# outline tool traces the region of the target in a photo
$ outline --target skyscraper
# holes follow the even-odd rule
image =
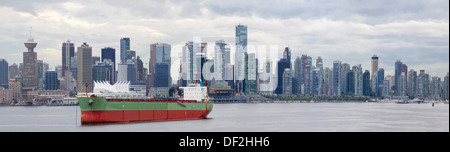
[[[400,83],[400,82],[399,78],[402,72],[403,67],[403,63],[399,60],[398,59],[395,63],[395,80],[394,91],[397,96],[399,95],[398,91],[397,91],[399,87]]]
[[[45,74],[45,90],[55,90],[59,89],[59,83],[58,76],[56,71],[46,71]]]
[[[295,81],[296,87],[297,88],[293,88],[293,94],[299,94],[301,90],[300,91],[301,84],[300,86],[301,72],[300,74],[301,66],[301,62],[300,64],[301,60],[300,57],[297,57],[294,62],[293,68],[294,70],[294,75],[293,73],[294,80],[292,81]]]
[[[285,96],[291,96],[292,94],[292,73],[290,69],[291,68],[285,68],[282,75],[282,94]]]
[[[384,88],[383,89],[384,79],[384,70],[383,68],[379,68],[377,76],[378,76],[377,81],[378,81],[378,85],[377,83],[378,87],[377,96],[381,97],[382,95],[383,90]]]
[[[346,95],[347,93],[347,74],[348,74],[350,70],[350,65],[348,63],[344,63],[342,64],[341,75],[341,95]]]
[[[62,44],[62,67],[63,73],[62,71],[62,76],[65,76],[65,71],[69,70],[70,72],[71,64],[71,60],[74,56],[75,49],[74,47],[74,43],[70,43],[72,42],[69,40],[68,40]]]
[[[83,43],[80,47],[77,48],[77,56],[78,68],[77,70],[78,74],[77,79],[77,92],[80,93],[88,92],[92,92],[93,85],[92,64],[92,47],[90,47],[87,43]],[[88,85],[87,89],[88,89],[86,92],[86,84]]]
[[[378,61],[379,57],[375,54],[372,56],[371,68],[371,72],[370,70],[371,74],[376,74],[378,71]]]
[[[225,48],[227,45],[224,40],[217,40],[215,46],[214,64],[214,72],[216,75],[215,80],[225,80],[225,66],[228,65],[224,62],[226,62],[225,52]]]
[[[417,81],[417,71],[414,71],[412,68],[409,72],[408,77],[408,90],[407,95],[411,97],[416,97],[417,83],[416,85]]]
[[[406,95],[407,91],[406,93],[406,76],[404,72],[401,72],[401,73],[398,79],[399,82],[397,83],[399,84],[397,88],[397,96],[402,98],[406,97],[407,93]]]
[[[257,69],[258,65],[258,61],[256,58],[255,53],[249,53],[245,55],[245,70],[246,68],[245,75],[245,87],[244,89],[245,93],[257,93],[257,80],[256,80],[258,76]],[[292,72],[289,74],[292,75]],[[290,84],[292,84],[291,82]],[[292,90],[291,88],[290,90]]]
[[[361,64],[359,64],[354,68],[355,74],[355,95],[358,96],[363,96],[363,74]]]
[[[347,86],[346,84],[347,88],[346,90],[347,94],[348,95],[354,95],[355,93],[355,75],[353,71],[354,70],[350,70],[347,74]]]
[[[275,90],[275,94],[283,94],[283,74],[285,70],[286,69],[290,69],[291,67],[290,68],[290,63],[287,59],[283,58],[282,59],[281,58],[279,62],[278,60],[277,67],[278,68],[277,70],[278,74],[277,72],[277,80],[278,78],[277,84],[277,88]]]
[[[235,54],[235,76],[237,88],[236,89],[237,92],[242,92],[244,89],[244,85],[245,85],[243,80],[245,79],[245,55],[247,52],[247,27],[246,25],[242,25],[238,24],[240,25],[236,25],[235,30],[236,49]]]
[[[101,49],[101,62],[108,62],[105,60],[108,60],[113,63],[111,64],[112,68],[111,75],[110,81],[111,79],[111,84],[114,84],[116,82],[116,78],[115,74],[116,70],[116,66],[117,66],[115,58],[115,49],[110,47],[106,47]]]
[[[8,63],[5,59],[1,59],[0,57],[0,87],[8,88],[9,78],[8,74],[9,68]]]
[[[449,100],[449,73],[447,73],[447,74],[444,78],[444,89],[443,87],[444,91],[443,89],[444,93],[444,98],[445,100]]]
[[[441,88],[441,79],[438,77],[432,77],[430,88],[430,95],[432,99],[436,100],[440,100]]]
[[[367,69],[363,74],[363,95],[366,96],[371,96],[370,80],[370,73]]]
[[[31,36],[31,34],[30,33],[30,37],[27,42],[24,43],[25,47],[29,50],[27,52],[23,52],[23,65],[22,78],[23,78],[22,82],[22,86],[23,94],[25,94],[29,91],[36,90],[38,82],[37,79],[38,74],[37,69],[37,54],[38,53],[34,52],[34,48],[37,46],[37,42],[34,42],[34,40]]]
[[[125,63],[127,59],[127,53],[130,49],[130,38],[121,38],[120,41],[120,61],[121,63]]]
[[[283,54],[283,58],[288,59],[286,60],[291,61],[291,49],[288,47],[286,47]]]
[[[340,61],[334,61],[333,66],[333,84],[334,84],[333,88],[334,88],[333,92],[335,96],[341,96],[341,83],[342,79],[341,78],[342,74],[341,76],[342,62]]]

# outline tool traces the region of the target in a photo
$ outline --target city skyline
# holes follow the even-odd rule
[[[85,41],[92,47],[92,56],[100,56],[102,47],[111,47],[116,49],[116,61],[119,61],[120,38],[128,36],[131,40],[130,49],[136,51],[136,56],[140,56],[146,64],[150,60],[149,45],[155,43],[167,43],[173,46],[171,51],[172,65],[179,65],[182,48],[176,45],[182,46],[188,41],[192,41],[193,37],[219,37],[208,42],[208,54],[214,54],[214,42],[222,37],[234,37],[236,24],[248,25],[248,45],[278,45],[279,54],[287,45],[292,51],[292,58],[306,54],[314,60],[320,56],[323,60],[323,67],[333,67],[333,61],[339,60],[350,65],[356,65],[361,64],[364,70],[370,70],[371,65],[370,58],[374,53],[380,57],[379,67],[385,69],[385,75],[394,75],[394,66],[396,59],[400,60],[416,71],[423,69],[432,76],[445,77],[449,66],[448,11],[448,1],[395,1],[400,5],[390,5],[391,1],[379,1],[366,3],[353,1],[345,1],[341,3],[317,1],[280,1],[261,3],[265,5],[255,5],[256,1],[226,1],[207,1],[185,2],[173,1],[132,3],[128,2],[104,1],[95,1],[88,3],[66,1],[56,2],[39,1],[35,2],[19,1],[11,2],[0,2],[0,12],[5,15],[0,18],[9,23],[0,25],[0,31],[4,36],[0,38],[0,45],[3,53],[9,54],[1,57],[11,63],[21,64],[22,52],[26,51],[23,44],[29,33],[28,28],[33,26],[33,38],[40,44],[34,49],[38,54],[38,59],[48,63],[53,70],[56,65],[61,65],[60,58],[52,58],[53,55],[61,56],[61,44],[69,39],[78,47]],[[172,77],[177,78],[179,73],[172,69]],[[225,43],[232,45],[236,42],[226,40]],[[158,13],[166,8],[170,13]],[[344,12],[341,8],[350,8]],[[333,13],[326,13],[327,8]],[[199,6],[192,9],[188,6]],[[318,10],[308,9],[309,6]],[[249,54],[255,50],[248,50]],[[147,13],[149,7],[153,8]]]

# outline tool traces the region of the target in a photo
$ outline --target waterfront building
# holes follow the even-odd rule
[[[80,47],[77,48],[77,55],[78,53],[77,60],[78,63],[77,68],[77,92],[80,93],[88,92],[92,92],[93,85],[92,64],[92,47],[90,47],[87,43],[83,43]],[[86,88],[86,84],[88,85]]]
[[[367,69],[363,74],[363,95],[366,96],[371,96],[370,78],[370,73]]]
[[[59,85],[59,83],[58,76],[56,71],[46,71],[45,74],[45,90],[58,90],[59,88],[60,83]]]
[[[312,94],[312,71],[313,67],[312,62],[312,58],[309,56],[307,56],[305,60],[304,71],[303,69],[304,75],[304,95],[308,94]]]
[[[389,86],[391,85],[389,83],[391,82],[388,80],[384,80],[383,83],[382,95],[381,96],[386,98],[390,98],[390,90],[391,90]]]
[[[443,87],[444,91],[443,89],[444,93],[444,100],[449,100],[449,73],[447,73],[447,74],[444,78],[444,89]]]
[[[299,94],[301,90],[300,89],[300,85],[301,87],[300,83],[301,75],[300,71],[301,67],[301,62],[300,64],[301,60],[300,57],[297,57],[294,61],[293,70],[294,68],[293,72],[294,72],[293,78],[294,78],[293,80],[296,85],[296,88],[293,88],[293,94]]]
[[[430,90],[430,95],[431,99],[436,100],[440,100],[441,98],[441,79],[438,77],[432,77],[431,81]]]
[[[407,94],[406,93],[406,76],[404,72],[403,71],[398,79],[399,83],[399,84],[397,88],[397,96],[401,98],[405,98]]]
[[[347,93],[347,76],[350,70],[350,65],[348,63],[344,63],[342,64],[341,73],[341,87],[340,92],[341,90],[341,95],[346,95]]]
[[[427,78],[426,77],[425,70],[420,70],[420,72],[417,77],[417,87],[416,96],[420,98],[426,98],[427,91],[426,86],[427,88],[427,83],[425,82]]]
[[[332,79],[333,73],[332,69],[331,69],[327,67],[324,70],[324,80],[322,88],[323,95],[332,96],[332,89],[333,91],[332,86],[333,84],[332,83],[333,77]]]
[[[3,88],[5,87],[0,86],[0,103],[10,104],[13,99],[13,95],[11,90],[7,89]]]
[[[333,85],[334,91],[333,89],[334,96],[341,96],[341,86],[342,82],[341,84],[342,78],[341,79],[342,74],[341,76],[342,68],[342,62],[340,61],[334,61],[333,66],[333,83],[334,87]]]
[[[9,78],[8,74],[9,68],[8,63],[5,59],[1,59],[0,57],[0,87],[7,88],[8,88],[8,82]]]
[[[302,95],[311,94],[312,88],[312,59],[311,57],[306,55],[302,55],[302,56],[300,59],[300,61],[298,65],[297,63],[299,76],[300,77],[298,81],[298,86],[300,87],[299,91],[300,91]]]
[[[410,97],[416,97],[417,83],[416,85],[417,81],[417,71],[414,71],[412,68],[409,72],[408,77],[408,87],[407,91],[408,89],[407,95]]]
[[[359,64],[354,68],[355,74],[355,95],[358,96],[363,96],[363,74],[361,64]]]
[[[204,81],[202,75],[203,77],[203,71],[202,71],[204,63],[208,62],[207,61],[206,56],[207,43],[195,43],[191,41],[187,42],[186,42],[185,46],[184,46],[182,51],[181,68],[181,80],[186,82],[181,84],[195,84],[196,80],[200,80]]]
[[[22,80],[22,90],[24,94],[29,91],[36,90],[38,86],[37,87],[38,82],[37,77],[38,79],[37,64],[37,54],[38,53],[34,52],[34,49],[37,45],[37,41],[36,43],[32,37],[31,39],[31,35],[30,33],[30,38],[24,43],[25,47],[29,50],[27,52],[23,52],[23,59]]]
[[[321,86],[322,85],[320,77],[320,69],[314,67],[312,71],[312,87],[311,94],[315,96],[320,96],[322,95],[322,91]]]
[[[353,71],[354,70],[350,70],[347,74],[346,78],[347,86],[346,84],[347,89],[346,87],[346,93],[347,91],[346,95],[355,95],[355,75]]]
[[[13,100],[17,101],[23,99],[22,92],[22,83],[16,79],[10,79],[8,85],[8,89],[12,91],[12,96]]]
[[[322,95],[323,94],[322,89],[324,81],[324,74],[323,61],[321,57],[319,56],[316,60],[316,67],[319,71],[318,72],[318,82],[319,88],[317,89],[320,89],[320,95]]]
[[[130,38],[121,38],[120,41],[120,61],[121,63],[125,63],[127,60],[127,53],[130,49]]]

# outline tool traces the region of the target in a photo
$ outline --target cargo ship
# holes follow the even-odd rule
[[[209,101],[209,98],[207,92],[207,87],[201,83],[184,87],[180,87],[185,92],[180,99],[163,99],[149,98],[135,92],[129,91],[129,82],[119,82],[111,86],[108,82],[94,82],[94,88],[92,93],[79,94],[77,97],[77,104],[79,104],[81,111],[81,116],[80,120],[82,125],[104,123],[118,123],[139,122],[160,121],[179,120],[202,119],[206,119],[213,107],[213,103]]]

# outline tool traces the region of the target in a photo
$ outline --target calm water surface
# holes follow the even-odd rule
[[[80,108],[75,106],[67,107],[48,107],[44,106],[34,107],[12,107],[6,106],[0,107],[0,132],[38,132],[42,131],[49,132],[101,132],[106,131],[111,132],[173,132],[231,132],[332,132],[336,131],[341,132],[406,132],[449,132],[449,104],[435,104],[435,108],[428,104],[406,104],[384,103],[290,103],[286,104],[266,103],[259,103],[257,104],[215,104],[213,110],[208,117],[210,119],[175,121],[135,123],[88,126],[80,126]]]

